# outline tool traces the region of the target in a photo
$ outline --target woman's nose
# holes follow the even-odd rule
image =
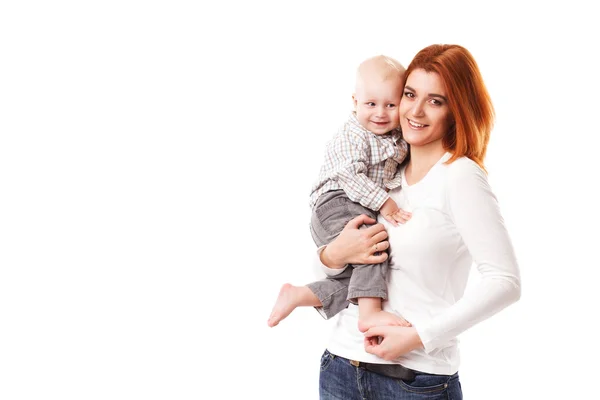
[[[411,111],[414,116],[423,116],[424,114],[424,107],[422,103],[420,102],[415,102],[413,106]]]

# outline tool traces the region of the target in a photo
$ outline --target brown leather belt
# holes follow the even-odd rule
[[[361,362],[353,360],[349,360],[351,365],[356,366],[354,367],[362,368],[368,371],[392,378],[410,381],[414,380],[416,375],[420,372],[418,372],[398,364],[377,364]]]

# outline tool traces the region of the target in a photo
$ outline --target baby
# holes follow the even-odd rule
[[[406,69],[397,61],[382,54],[365,60],[359,65],[356,76],[355,92],[352,97],[355,109],[327,146],[324,160],[318,179],[311,190],[310,203],[312,208],[311,233],[317,246],[325,246],[340,234],[346,223],[362,213],[375,219],[377,211],[394,226],[409,219],[411,214],[400,209],[388,194],[388,190],[400,186],[401,178],[398,173],[398,165],[405,159],[408,149],[399,129],[399,104],[402,96]],[[409,325],[402,317],[382,310],[382,301],[387,298],[386,276],[388,265],[387,261],[380,264],[349,265],[338,274],[302,287],[283,284],[267,324],[273,327],[286,317],[298,306],[314,306],[327,320],[348,306],[349,302],[357,303],[359,308],[359,329],[363,332],[375,325]]]

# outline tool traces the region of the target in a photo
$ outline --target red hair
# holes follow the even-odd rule
[[[484,169],[483,164],[495,115],[493,106],[479,69],[471,53],[464,47],[457,45],[445,45],[435,44],[427,47],[418,52],[408,67],[406,73],[407,78],[414,69],[422,69],[429,73],[434,72],[439,75],[445,86],[449,109],[453,120],[450,131],[443,137],[442,142],[445,149],[453,155],[446,163],[450,163],[463,156],[468,157]]]

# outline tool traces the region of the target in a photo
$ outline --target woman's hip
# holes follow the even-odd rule
[[[337,356],[325,350],[321,358],[320,387],[320,400],[343,399],[347,400],[378,399],[387,399],[412,400],[425,399],[432,400],[441,399],[462,400],[462,393],[458,373],[451,375],[438,375],[425,373],[398,366],[398,368],[379,368],[380,364],[374,364],[362,363]]]

